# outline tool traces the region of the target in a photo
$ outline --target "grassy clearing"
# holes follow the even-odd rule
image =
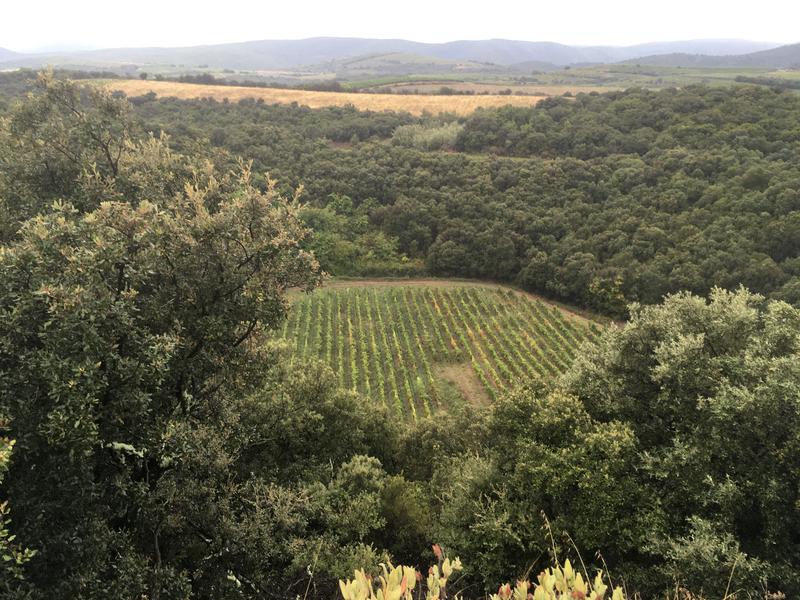
[[[466,115],[481,107],[496,107],[508,105],[523,106],[532,106],[546,96],[516,96],[494,95],[466,96],[442,96],[418,94],[408,95],[311,91],[269,88],[208,85],[159,81],[137,80],[102,80],[102,84],[115,91],[121,91],[130,96],[138,96],[152,92],[161,97],[175,97],[181,99],[210,98],[220,101],[227,99],[233,103],[246,98],[261,99],[268,103],[288,104],[295,103],[313,108],[352,105],[361,110],[407,112],[417,116],[425,112],[436,114],[447,112]]]
[[[429,286],[421,285],[345,286],[337,285],[297,298],[281,333],[296,356],[316,357],[330,365],[337,374],[340,385],[366,394],[385,405],[397,416],[414,420],[432,414],[447,403],[443,384],[456,388],[468,401],[478,405],[484,404],[521,381],[554,377],[568,368],[581,344],[594,338],[600,332],[599,325],[575,315],[569,316],[563,309],[509,289],[471,285]]]

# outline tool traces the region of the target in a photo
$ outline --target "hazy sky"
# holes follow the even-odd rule
[[[630,45],[643,42],[703,38],[738,38],[789,43],[800,42],[800,0],[490,0],[476,1],[405,0],[401,2],[382,2],[374,0],[289,0],[271,1],[219,0],[0,0],[0,47],[21,51],[49,48],[87,48],[154,45],[176,46],[264,39],[293,39],[323,35],[410,39],[415,41],[438,42],[459,39],[504,38],[582,44]]]

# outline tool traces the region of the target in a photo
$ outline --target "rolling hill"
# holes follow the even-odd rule
[[[13,60],[19,57],[20,55],[12,51],[5,48],[0,47],[0,64],[4,61]]]
[[[800,43],[798,43],[741,55],[715,56],[703,54],[679,53],[647,56],[627,61],[656,66],[673,67],[704,67],[709,68],[722,67],[737,68],[758,67],[776,69],[785,69],[800,68]]]
[[[299,40],[266,40],[227,44],[172,48],[119,48],[87,51],[18,55],[0,59],[9,66],[38,67],[45,65],[98,68],[123,68],[135,65],[166,65],[185,69],[202,67],[250,70],[291,69],[358,57],[399,53],[460,62],[469,61],[507,66],[533,61],[560,66],[576,64],[618,62],[650,55],[679,53],[713,55],[735,54],[773,49],[777,44],[736,40],[700,40],[654,43],[625,47],[601,46],[571,46],[550,42],[538,42],[498,39],[484,40],[463,40],[444,43],[424,43],[398,39],[381,39],[318,37]]]

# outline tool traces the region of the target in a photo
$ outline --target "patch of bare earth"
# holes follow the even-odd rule
[[[490,397],[477,376],[472,367],[469,363],[453,363],[449,364],[439,364],[434,367],[434,371],[439,378],[453,385],[466,400],[479,407],[484,407],[490,405]]]

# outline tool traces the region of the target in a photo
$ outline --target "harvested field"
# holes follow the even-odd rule
[[[532,106],[546,96],[517,96],[495,95],[459,96],[441,96],[426,94],[398,94],[329,92],[235,86],[208,85],[162,81],[136,80],[102,80],[103,84],[115,91],[121,91],[130,96],[139,96],[152,92],[161,97],[175,97],[180,99],[213,98],[218,101],[228,100],[234,102],[247,98],[262,99],[268,103],[286,104],[295,103],[313,108],[352,105],[361,110],[407,112],[414,114],[450,112],[462,115],[468,114],[480,107],[496,107],[508,105],[521,106]]]

